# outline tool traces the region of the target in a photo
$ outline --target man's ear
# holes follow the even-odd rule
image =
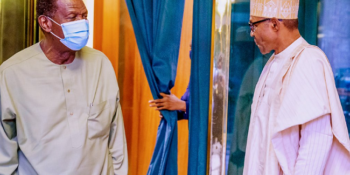
[[[273,26],[271,26],[274,31],[276,31],[280,30],[281,24],[280,22],[277,18],[273,17],[275,18],[271,18],[270,22],[271,20],[271,25]]]
[[[44,32],[49,32],[47,33],[51,32],[52,22],[46,17],[42,15],[38,17],[38,22],[40,26]]]

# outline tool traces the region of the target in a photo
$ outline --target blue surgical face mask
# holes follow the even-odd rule
[[[89,24],[88,20],[84,20],[86,19],[60,24],[58,23],[49,17],[46,17],[56,24],[62,27],[62,30],[65,38],[63,39],[59,37],[55,34],[53,32],[49,32],[54,36],[57,37],[63,44],[72,50],[77,51],[82,49],[87,44],[89,37]]]

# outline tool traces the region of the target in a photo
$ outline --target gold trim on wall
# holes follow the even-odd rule
[[[35,17],[35,8],[36,0],[0,0],[0,63],[6,60],[16,53],[34,44],[38,41],[36,34],[38,30]]]
[[[29,0],[27,1],[26,10],[26,22],[25,29],[26,33],[25,38],[26,42],[25,43],[26,47],[31,46],[33,43],[34,45],[35,33],[35,18],[37,18],[33,15],[35,15],[35,4],[34,0]]]
[[[2,5],[3,1],[1,0],[0,1],[0,62],[2,58],[3,48],[3,41],[2,43],[3,37],[3,32],[2,27],[3,29],[3,24],[2,15],[3,17],[2,12]]]
[[[209,175],[210,165],[211,142],[211,138],[212,114],[212,95],[211,95],[213,92],[213,80],[214,79],[210,78],[210,85],[209,96],[209,100],[208,123],[208,130],[207,149],[207,175]],[[212,11],[212,19],[211,46],[211,60],[210,73],[210,77],[213,77],[213,72],[214,54],[214,44],[215,26],[215,8],[216,0],[213,0]]]

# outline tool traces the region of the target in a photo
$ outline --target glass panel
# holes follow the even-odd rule
[[[335,77],[336,86],[339,94],[347,124],[349,133],[350,134],[350,71],[350,34],[349,30],[350,24],[350,0],[339,0],[335,3],[328,0],[321,0],[321,9],[319,26],[318,43],[319,47],[324,51],[328,58],[332,67],[333,72]]]
[[[227,109],[228,85],[229,69],[230,47],[230,28],[231,6],[231,0],[217,0],[215,6],[215,18],[214,43],[213,72],[213,76],[212,83],[213,81],[212,92],[212,109],[211,120],[210,159],[209,174],[216,175],[225,174],[226,144],[226,129]]]
[[[232,2],[231,25],[231,42],[229,84],[228,103],[227,136],[227,152],[226,156],[227,158],[226,164],[227,164],[226,174],[238,175],[243,173],[243,169],[246,145],[250,118],[251,106],[256,83],[265,64],[271,55],[272,54],[263,55],[261,54],[252,37],[250,37],[250,29],[248,24],[249,20],[250,6],[250,0],[237,0]]]

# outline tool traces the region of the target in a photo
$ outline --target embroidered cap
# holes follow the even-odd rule
[[[297,19],[298,17],[299,4],[299,0],[251,0],[250,3],[250,15],[252,16],[270,18],[275,17],[279,19]]]

